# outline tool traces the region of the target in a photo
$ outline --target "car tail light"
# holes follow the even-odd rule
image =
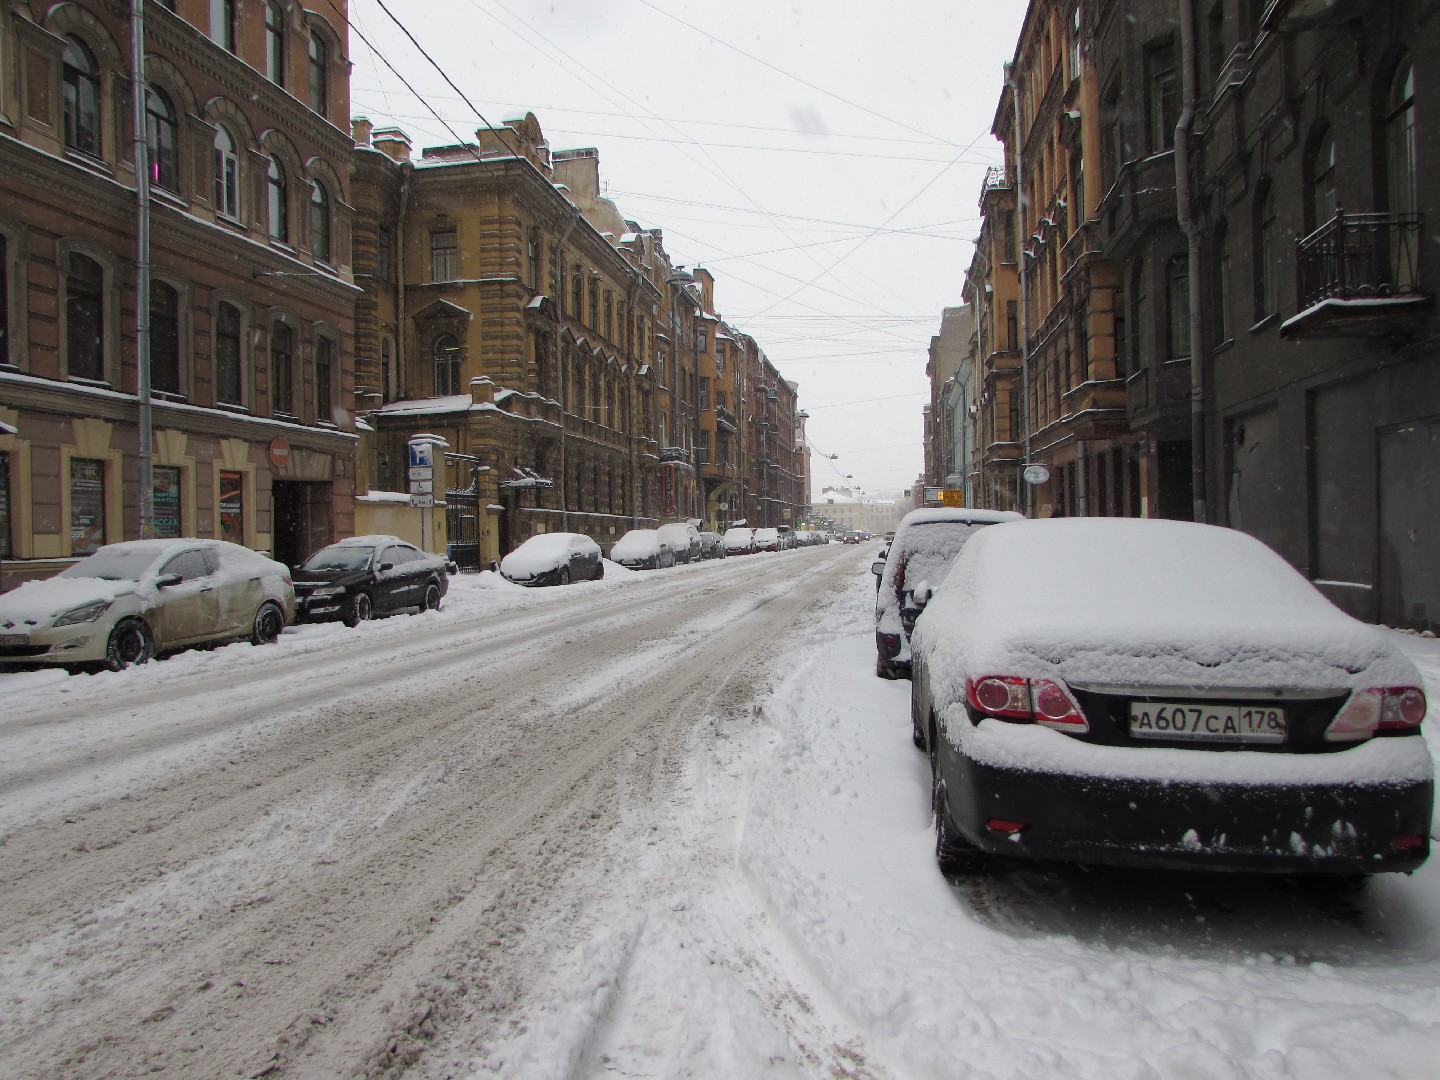
[[[1388,688],[1369,688],[1353,692],[1327,729],[1325,735],[1326,741],[1357,741],[1365,739],[1380,731],[1411,731],[1419,727],[1427,712],[1427,703],[1423,690],[1417,687],[1392,687]]]
[[[1027,720],[1049,727],[1077,734],[1088,733],[1088,723],[1078,703],[1065,685],[1058,681],[1047,679],[1028,680],[1022,677],[993,675],[967,681],[967,695],[970,705],[977,710],[995,716]]]
[[[1426,837],[1423,835],[1413,835],[1398,837],[1392,840],[1392,846],[1397,849],[1402,850],[1416,850],[1424,847],[1426,842]]]
[[[881,633],[879,637],[884,652],[887,657],[892,658],[898,655],[900,648],[901,639],[899,634],[889,633]]]

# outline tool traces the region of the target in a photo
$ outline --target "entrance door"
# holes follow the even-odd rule
[[[1423,630],[1440,631],[1440,563],[1434,555],[1440,548],[1440,419],[1431,419],[1382,433],[1379,440],[1380,490],[1380,530],[1379,543],[1380,621],[1388,625]]]
[[[273,522],[273,558],[293,568],[306,558],[311,552],[303,549],[308,532],[308,502],[305,496],[305,484],[279,480],[272,482]]]

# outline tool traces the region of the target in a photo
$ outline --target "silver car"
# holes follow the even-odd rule
[[[93,666],[118,670],[186,646],[246,638],[257,644],[273,642],[295,615],[295,598],[288,567],[244,547],[223,541],[192,539],[130,541],[104,546],[48,580],[27,582],[0,597],[0,667],[60,665],[75,671]]]

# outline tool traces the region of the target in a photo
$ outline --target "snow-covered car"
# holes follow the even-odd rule
[[[754,551],[753,529],[741,526],[734,526],[726,530],[722,537],[722,544],[727,555],[748,554]]]
[[[612,546],[610,557],[612,561],[631,569],[654,569],[675,566],[675,551],[656,529],[635,529],[627,532]]]
[[[1162,520],[1077,518],[1024,521],[982,531],[967,542],[940,590],[918,620],[913,638],[912,712],[916,742],[929,752],[938,862],[948,871],[976,870],[987,854],[1120,865],[1360,875],[1417,868],[1429,855],[1434,772],[1420,727],[1427,705],[1419,672],[1382,630],[1344,615],[1272,549],[1245,533],[1213,526]]]
[[[500,574],[508,580],[527,586],[543,586],[568,584],[573,581],[597,580],[603,578],[604,568],[601,548],[594,540],[583,534],[558,532],[535,535],[526,540],[501,560]]]
[[[753,551],[778,551],[782,548],[778,530],[774,528],[759,528],[754,530]]]
[[[247,638],[256,644],[273,642],[295,615],[295,598],[288,567],[245,547],[220,540],[188,539],[126,541],[101,547],[49,579],[24,583],[0,597],[0,666],[59,665],[75,670],[96,666],[117,670],[187,646]]]
[[[658,531],[660,535],[673,549],[676,562],[685,563],[699,560],[701,556],[701,544],[699,530],[687,523],[670,523],[659,526]]]
[[[887,551],[871,565],[877,579],[877,595],[875,611],[876,675],[884,679],[910,678],[910,635],[915,621],[932,591],[939,585],[966,541],[980,529],[1003,522],[1023,520],[1023,515],[1015,512],[960,508],[925,508],[908,512],[892,535]]]
[[[350,627],[376,616],[407,609],[417,612],[438,610],[455,566],[444,557],[426,552],[394,535],[364,535],[338,541],[315,552],[291,572],[297,599],[297,614],[300,619],[317,621],[341,619]]]
[[[710,531],[702,531],[700,535],[701,543],[701,560],[725,557],[726,552],[721,535]]]

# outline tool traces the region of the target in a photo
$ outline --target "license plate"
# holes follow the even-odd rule
[[[1132,702],[1130,709],[1130,733],[1132,738],[1179,741],[1270,744],[1283,742],[1287,734],[1285,711],[1280,707],[1208,703]]]
[[[22,634],[0,634],[0,647],[22,647],[28,645],[28,635]]]

